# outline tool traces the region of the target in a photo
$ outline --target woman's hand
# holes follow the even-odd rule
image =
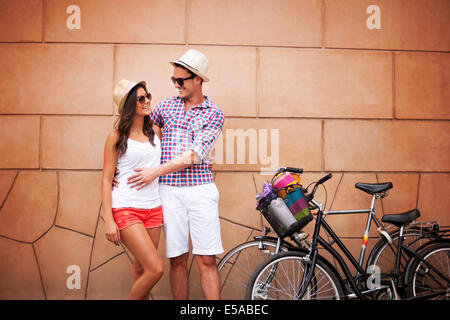
[[[114,187],[117,187],[119,183],[118,179],[115,177],[119,174],[119,170],[116,166],[115,171],[112,184],[112,189],[114,189]]]
[[[157,169],[155,168],[137,168],[133,170],[137,172],[138,173],[128,178],[128,184],[133,184],[129,187],[132,188],[137,187],[137,191],[143,188],[152,182],[157,178],[160,176],[157,173]]]
[[[119,229],[114,221],[110,220],[108,220],[105,222],[105,226],[106,236],[107,240],[114,243],[115,245],[119,246],[120,237],[120,233]]]

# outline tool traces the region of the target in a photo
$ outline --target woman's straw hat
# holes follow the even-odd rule
[[[123,109],[124,104],[127,98],[129,93],[136,85],[140,84],[146,87],[146,83],[145,81],[141,81],[137,83],[135,83],[126,79],[121,79],[117,85],[114,89],[113,94],[113,98],[114,102],[118,107],[118,112],[121,113]]]

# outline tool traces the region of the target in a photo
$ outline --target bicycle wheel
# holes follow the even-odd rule
[[[399,229],[389,233],[392,239],[392,243],[391,245],[385,237],[381,238],[376,244],[372,250],[368,258],[367,267],[372,266],[376,266],[378,271],[382,274],[389,274],[395,269],[396,258],[398,247],[399,234],[400,230]],[[423,234],[423,230],[417,229],[409,229],[404,232],[404,237],[403,244],[415,251],[425,243],[430,240],[426,238],[422,238]],[[400,263],[400,272],[403,273],[409,261],[409,256],[403,251]]]
[[[267,239],[255,240],[243,243],[230,250],[220,261],[217,266],[221,279],[221,293],[222,299],[226,299],[230,300],[237,299],[244,299],[246,286],[251,275],[255,268],[265,259],[275,253],[277,242],[276,238],[265,238]],[[281,245],[280,251],[287,251],[288,246],[286,243]]]
[[[414,258],[411,263],[406,275],[407,280],[406,291],[408,298],[413,297],[427,299],[446,300],[450,300],[450,242],[441,242],[424,249],[420,254],[421,259]],[[427,265],[424,261],[428,262],[433,268]]]
[[[259,265],[252,275],[247,286],[245,298],[249,300],[299,300],[298,294],[305,284],[304,283],[305,279],[310,269],[311,262],[305,259],[306,253],[295,251],[289,251],[280,253],[269,258]],[[321,257],[318,257],[312,280],[309,284],[304,295],[301,299],[306,300],[337,300],[342,299],[344,295],[341,283],[335,273],[323,262]]]

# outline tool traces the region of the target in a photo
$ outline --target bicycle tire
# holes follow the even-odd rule
[[[245,289],[249,279],[254,269],[265,259],[274,253],[277,245],[277,239],[268,237],[262,239],[254,240],[243,243],[230,250],[219,262],[217,268],[220,274],[221,282],[221,291],[222,299],[227,299],[232,300],[239,299],[243,299],[245,294]],[[286,252],[291,245],[284,242],[279,249]]]
[[[421,259],[413,258],[410,265],[407,270],[406,279],[406,298],[426,298],[427,295],[436,294],[445,291],[445,293],[442,293],[432,298],[450,300],[450,285],[449,281],[444,279],[431,268],[427,267],[423,260],[425,260],[439,270],[439,272],[447,277],[450,275],[450,242],[446,241],[442,241],[431,245],[423,249],[420,253]],[[434,286],[441,286],[441,288],[437,288]]]
[[[268,299],[282,300],[286,299],[291,300],[296,300],[301,280],[305,274],[304,271],[306,266],[311,264],[311,261],[305,259],[308,253],[300,251],[289,251],[279,253],[263,261],[255,270],[250,278],[246,289],[246,293],[245,297],[247,300]],[[340,281],[335,271],[330,268],[321,256],[318,256],[314,275],[306,291],[308,293],[301,299],[306,300],[339,300],[344,298],[344,292]],[[271,277],[270,283],[267,282],[268,277]]]

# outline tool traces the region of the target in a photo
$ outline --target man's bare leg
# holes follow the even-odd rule
[[[219,273],[216,266],[216,259],[215,255],[196,255],[196,259],[198,263],[200,274],[200,278],[202,291],[205,299],[208,300],[220,300],[220,286],[221,282]]]
[[[187,264],[189,255],[189,253],[185,253],[177,257],[170,258],[170,275],[172,292],[174,300],[187,300],[189,297],[188,272]]]

